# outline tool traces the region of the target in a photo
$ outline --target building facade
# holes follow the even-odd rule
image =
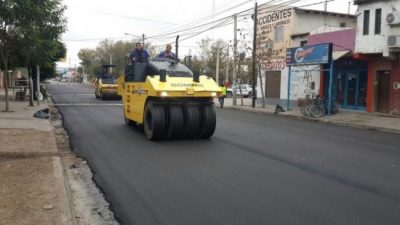
[[[366,99],[367,103],[366,111],[371,112],[376,112],[400,114],[400,21],[400,1],[396,0],[355,0],[354,2],[358,7],[357,28],[355,52],[355,58],[367,61],[367,78],[368,82]]]
[[[261,79],[258,79],[257,86],[258,96],[261,96],[262,89],[266,98],[282,99],[287,99],[288,87],[288,68],[286,65],[286,48],[302,46],[307,44],[307,38],[312,31],[323,32],[335,28],[341,29],[350,27],[356,27],[356,17],[352,15],[321,11],[296,8],[286,8],[272,11],[270,5],[260,5],[258,13],[257,46],[257,54],[258,58],[261,63]],[[295,72],[291,77],[293,85],[290,86],[291,99],[301,98],[305,96],[304,88],[309,89],[312,91],[319,92],[320,82],[320,72],[315,70],[311,71],[310,66],[305,66],[302,70],[311,72]]]
[[[367,101],[367,88],[368,84],[367,75],[367,60],[356,59],[354,56],[356,33],[356,29],[345,29],[343,30],[313,34],[308,37],[308,45],[315,45],[325,43],[332,43],[333,48],[332,57],[333,62],[332,81],[332,96],[334,100],[338,102],[343,109],[348,109],[365,111],[368,106]],[[320,90],[317,94],[328,96],[328,90],[330,75],[328,70],[328,66],[321,66]]]

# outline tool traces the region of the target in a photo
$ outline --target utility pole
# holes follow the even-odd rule
[[[240,99],[241,101],[241,106],[243,106],[244,105],[243,100],[243,95],[241,85],[238,83],[241,83],[241,72],[240,67],[241,69],[241,64],[240,55],[239,58],[238,63],[237,68],[238,66],[237,70],[238,68],[237,72],[237,76],[239,76],[239,82],[235,82],[237,83],[237,88],[239,88]]]
[[[220,62],[219,57],[219,49],[217,49],[217,54],[216,69],[216,81],[218,85],[219,83],[219,60]]]
[[[252,94],[252,108],[255,108],[256,104],[256,90],[255,86],[257,82],[256,79],[256,51],[257,29],[257,13],[258,15],[257,8],[257,2],[255,4],[254,19],[254,23],[253,42],[253,47],[252,51],[253,57],[252,68],[253,72],[252,77],[253,77]]]
[[[144,49],[145,36],[144,32],[142,35],[142,45]]]
[[[348,5],[348,15],[350,15],[351,2],[349,0]]]
[[[225,85],[228,83],[229,77],[229,44],[228,42],[227,49],[227,61],[226,70]]]
[[[191,59],[192,55],[191,56],[191,51],[189,51],[189,67],[192,71],[192,63]]]
[[[33,85],[32,72],[33,74],[32,70],[32,66],[29,66],[28,76],[29,78],[29,106],[34,106],[33,99]]]
[[[236,106],[237,104],[236,96],[237,80],[236,62],[237,58],[237,16],[235,13],[234,18],[234,40],[233,47],[234,45],[233,54],[233,97],[233,106]]]
[[[181,36],[177,35],[176,37],[176,41],[175,46],[176,50],[175,51],[176,59],[179,59],[178,53],[179,47],[179,37]]]
[[[324,24],[326,27],[327,23],[327,14],[326,16],[327,10],[328,0],[325,0],[324,7],[325,16],[324,17]]]
[[[110,59],[110,65],[112,65],[113,61],[112,63],[113,58],[112,60],[112,54],[109,55]],[[110,73],[112,73],[112,67],[110,67]]]
[[[38,96],[41,96],[40,87],[40,70],[39,65],[36,65],[37,73],[36,80],[37,78],[37,90],[36,94],[37,100],[37,105],[40,105],[40,97]]]

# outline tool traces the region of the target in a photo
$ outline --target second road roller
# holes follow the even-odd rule
[[[211,137],[215,131],[216,123],[216,114],[214,108],[214,98],[219,97],[222,93],[216,82],[210,77],[192,72],[189,68],[175,60],[169,59],[155,59],[145,63],[129,63],[126,59],[125,74],[118,78],[118,94],[122,97],[124,112],[125,123],[142,126],[146,137],[151,140],[194,138],[201,138],[206,139]]]
[[[117,93],[117,78],[118,78],[117,74],[112,72],[112,68],[116,67],[114,66],[116,65],[106,65],[106,64],[101,66],[101,71],[99,72],[95,81],[95,94],[96,98],[100,98],[101,100],[112,99],[120,99],[120,97]]]

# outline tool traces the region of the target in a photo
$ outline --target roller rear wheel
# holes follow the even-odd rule
[[[158,106],[150,102],[149,101],[146,105],[144,115],[144,132],[146,136],[149,140],[161,140],[165,138],[167,133],[166,128],[165,111],[164,107],[160,106]]]
[[[213,105],[206,105],[202,107],[202,122],[201,127],[200,138],[208,139],[209,138],[212,136],[215,130],[216,124],[216,114]]]
[[[185,122],[184,133],[186,138],[195,138],[199,137],[200,131],[200,121],[201,117],[199,107],[198,105],[184,105],[183,107]]]
[[[170,139],[178,139],[183,137],[184,135],[184,116],[182,107],[179,105],[172,105],[168,107],[167,113],[168,117],[167,126],[167,138]]]

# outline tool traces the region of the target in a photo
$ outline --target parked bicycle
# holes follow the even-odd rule
[[[299,100],[299,104],[300,110],[302,114],[309,117],[320,118],[327,114],[328,112],[328,99],[322,96],[313,94],[311,95],[306,95],[306,99]],[[332,99],[331,112],[331,114],[336,114],[339,110],[339,106],[338,102],[334,99]]]

